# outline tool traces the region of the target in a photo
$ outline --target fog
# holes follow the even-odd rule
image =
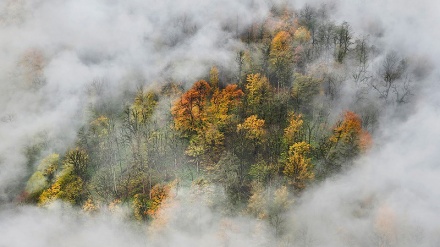
[[[388,51],[396,50],[409,57],[423,61],[432,73],[416,82],[419,90],[410,104],[411,114],[398,118],[393,114],[384,114],[380,119],[380,129],[375,134],[373,148],[359,159],[351,170],[322,182],[310,188],[296,201],[286,216],[287,234],[285,239],[277,240],[267,225],[256,220],[244,218],[225,219],[202,203],[196,205],[183,199],[185,194],[178,194],[163,213],[163,228],[158,241],[149,232],[150,226],[127,221],[123,208],[118,213],[104,212],[90,216],[58,203],[48,208],[10,205],[27,173],[25,147],[37,142],[44,143],[46,152],[62,150],[73,143],[78,129],[86,118],[85,106],[89,102],[83,91],[97,78],[104,81],[115,95],[144,84],[154,86],[170,79],[189,83],[204,74],[213,63],[228,71],[235,58],[235,52],[242,45],[236,37],[237,33],[251,23],[265,18],[272,4],[267,1],[151,1],[69,1],[37,0],[33,1],[10,0],[0,3],[0,98],[0,204],[0,246],[250,246],[283,244],[297,246],[440,246],[440,151],[440,101],[439,72],[440,58],[440,29],[436,28],[440,22],[440,4],[432,0],[412,1],[349,0],[327,1],[328,5],[334,6],[330,16],[337,21],[348,21],[357,35],[369,35],[376,46],[381,47],[379,59]],[[306,1],[290,1],[290,5],[297,9],[303,7]],[[320,4],[324,1],[307,1],[308,4]]]
[[[241,44],[233,36],[252,22],[264,18],[268,11],[268,6],[260,1],[228,1],[200,3],[196,1],[130,1],[122,3],[115,1],[32,1],[9,0],[0,2],[0,43],[2,59],[0,63],[0,103],[1,107],[0,150],[0,201],[11,197],[9,192],[25,174],[25,166],[24,147],[41,142],[50,149],[59,150],[70,145],[75,138],[78,129],[85,119],[87,100],[86,89],[96,80],[103,81],[107,89],[121,95],[126,90],[133,90],[140,86],[147,86],[165,82],[169,79],[180,82],[191,82],[208,71],[214,63],[228,69],[235,59],[235,53]]]

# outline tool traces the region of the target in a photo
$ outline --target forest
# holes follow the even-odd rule
[[[411,82],[416,75],[410,69],[411,63],[396,52],[388,53],[373,72],[369,65],[377,52],[368,42],[368,37],[357,37],[349,23],[336,24],[327,18],[325,9],[315,9],[308,6],[296,13],[287,8],[274,8],[267,19],[250,27],[239,36],[246,46],[236,54],[235,73],[223,73],[221,67],[212,66],[208,73],[187,88],[181,82],[167,81],[160,87],[139,86],[135,92],[127,92],[119,100],[105,94],[105,81],[95,80],[87,92],[89,97],[97,99],[87,107],[88,122],[78,130],[76,144],[63,153],[51,153],[40,160],[36,169],[27,182],[22,198],[23,202],[44,205],[59,199],[88,210],[97,210],[100,204],[125,203],[132,207],[133,217],[139,220],[152,220],[164,200],[179,186],[205,187],[218,184],[227,196],[227,206],[232,214],[248,209],[250,214],[270,220],[273,216],[267,210],[260,200],[271,192],[286,204],[290,194],[298,195],[308,186],[344,170],[363,152],[367,152],[373,142],[370,132],[374,132],[382,106],[393,105],[404,107],[410,100],[415,89]],[[343,87],[350,87],[354,98],[344,109],[338,109]],[[29,160],[39,156],[39,149],[44,142],[28,147]],[[38,51],[34,51],[25,58],[33,66],[38,66],[39,58]]]
[[[331,4],[307,5],[295,9],[291,4],[272,4],[265,17],[254,20],[243,28],[239,28],[232,22],[226,22],[219,28],[241,44],[233,49],[231,63],[208,61],[203,66],[183,60],[168,64],[158,78],[149,79],[137,74],[127,77],[131,86],[120,86],[116,91],[106,76],[92,78],[81,91],[82,107],[78,114],[84,118],[74,131],[72,142],[60,146],[48,132],[41,131],[31,137],[23,148],[25,168],[11,200],[15,205],[50,209],[54,204],[61,203],[91,217],[103,214],[124,211],[125,218],[137,226],[148,225],[150,232],[159,231],[171,220],[167,212],[186,202],[199,202],[222,219],[244,218],[263,224],[275,240],[266,246],[316,246],[305,230],[293,230],[289,220],[290,211],[307,200],[307,193],[351,173],[365,157],[380,150],[384,142],[383,131],[389,122],[407,120],[418,106],[415,101],[422,88],[422,82],[429,77],[432,67],[421,56],[381,46],[384,29],[372,25],[368,33],[354,29],[350,22],[334,18],[335,6]],[[359,200],[350,215],[361,222],[377,206],[370,239],[376,246],[402,246],[394,227],[393,212],[372,193]],[[26,90],[39,93],[46,85],[47,53],[37,47],[22,53],[18,64]],[[200,32],[198,24],[186,17],[178,17],[173,24],[179,28],[179,36],[160,41],[155,48],[165,51],[189,40]],[[222,221],[219,232],[222,246],[229,246],[227,232],[234,228],[234,223]],[[181,66],[196,71],[195,76],[176,79],[172,74]],[[344,243],[356,243],[358,237],[345,235],[342,227],[340,233]],[[2,115],[2,123],[13,122],[14,115]],[[97,62],[84,54],[82,62],[92,64]]]

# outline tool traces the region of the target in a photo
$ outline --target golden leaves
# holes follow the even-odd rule
[[[265,136],[266,132],[264,128],[265,121],[262,119],[258,119],[257,115],[251,115],[250,117],[246,118],[244,122],[242,124],[238,124],[237,127],[237,132],[241,132],[244,133],[245,137],[246,138],[254,141],[261,142]]]
[[[312,170],[311,158],[308,158],[310,151],[311,147],[309,143],[303,142],[299,142],[294,144],[289,148],[287,161],[283,172],[289,179],[290,184],[294,185],[294,187],[298,189],[302,189],[305,187],[305,183],[309,180],[314,179],[314,174]]]
[[[292,144],[299,139],[299,133],[303,125],[302,114],[296,114],[292,111],[289,115],[289,124],[284,130],[284,138],[288,145]]]
[[[305,43],[311,40],[311,35],[309,31],[308,31],[306,27],[301,26],[295,31],[294,36],[294,40],[300,43]]]

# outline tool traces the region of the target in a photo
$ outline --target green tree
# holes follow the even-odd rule
[[[312,108],[311,104],[315,96],[320,93],[321,87],[321,80],[313,78],[314,77],[299,74],[295,74],[295,79],[293,83],[292,96],[295,101],[297,108],[302,112],[306,113]]]

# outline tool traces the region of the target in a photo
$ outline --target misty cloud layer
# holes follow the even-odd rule
[[[104,81],[105,87],[115,94],[121,94],[126,90],[134,90],[140,86],[162,83],[169,79],[180,82],[190,82],[201,76],[213,63],[228,69],[235,59],[235,53],[241,43],[233,37],[251,23],[265,17],[268,12],[268,6],[261,1],[225,1],[217,2],[179,1],[130,1],[121,3],[114,1],[31,1],[9,0],[0,3],[0,43],[2,59],[0,63],[0,139],[0,201],[11,197],[8,192],[25,173],[24,147],[43,142],[49,150],[69,146],[75,138],[77,130],[82,123],[86,114],[84,110],[88,100],[86,90],[96,80]]]
[[[36,142],[47,143],[46,152],[57,150],[72,143],[86,113],[84,108],[88,100],[83,91],[97,78],[104,80],[115,93],[134,88],[140,84],[150,85],[171,79],[186,82],[201,76],[213,63],[228,69],[235,57],[235,51],[242,44],[233,36],[254,21],[262,19],[268,14],[270,4],[263,1],[126,1],[122,3],[101,0],[89,1],[56,1],[48,0],[32,1],[8,0],[0,4],[0,131],[0,202],[11,200],[11,191],[25,174],[26,164],[23,147]],[[381,128],[374,138],[376,146],[358,161],[354,169],[311,188],[297,201],[286,219],[294,244],[298,246],[440,246],[440,179],[440,101],[439,72],[440,58],[440,32],[438,28],[440,3],[428,0],[416,1],[336,0],[326,2],[335,6],[331,16],[338,21],[348,21],[357,35],[369,35],[376,45],[383,47],[382,51],[397,50],[410,57],[422,57],[433,69],[429,76],[420,81],[421,89],[413,102],[412,113],[406,119],[397,121],[384,116],[380,119]],[[134,226],[114,216],[99,215],[91,219],[69,209],[65,211],[58,207],[43,209],[30,207],[12,208],[0,208],[0,246],[162,246],[146,237],[147,226]],[[233,225],[243,230],[236,234],[231,233],[229,245],[221,241],[215,233],[223,224],[213,212],[201,207],[199,213],[204,221],[196,223],[205,230],[198,232],[184,232],[188,228],[169,225],[164,236],[171,242],[163,242],[163,246],[239,246],[264,244],[273,240],[271,233],[257,235],[259,224],[248,219],[230,219]],[[290,4],[298,9],[306,3],[319,5],[322,1],[294,1]]]

